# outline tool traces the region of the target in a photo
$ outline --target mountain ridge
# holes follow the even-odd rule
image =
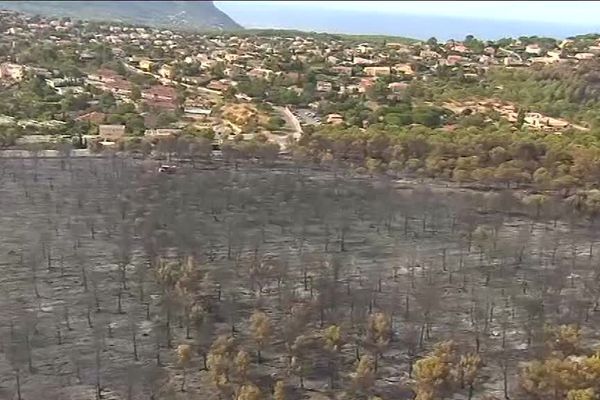
[[[217,30],[235,30],[243,28],[225,13],[215,6],[213,1],[180,1],[172,0],[150,1],[110,1],[0,1],[0,9],[8,10],[43,16],[60,17],[68,17],[76,19],[102,21],[110,21],[144,25],[165,28]]]

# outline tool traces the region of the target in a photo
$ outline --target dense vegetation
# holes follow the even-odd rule
[[[561,190],[567,197],[575,187],[597,188],[600,169],[600,149],[596,135],[579,132],[566,132],[560,135],[532,133],[494,127],[484,128],[459,128],[450,132],[440,129],[430,129],[415,126],[408,128],[374,126],[364,131],[354,128],[335,128],[323,129],[301,139],[297,152],[298,157],[309,157],[315,161],[341,161],[359,168],[366,168],[371,172],[391,171],[398,174],[407,173],[422,177],[436,177],[461,183],[476,182],[490,186],[505,186],[532,185],[540,190],[551,189]]]
[[[414,82],[411,94],[414,98],[430,101],[438,101],[470,99],[498,99],[512,102],[523,108],[557,117],[563,117],[576,122],[586,123],[594,127],[598,126],[597,111],[600,106],[600,77],[597,72],[598,62],[586,62],[576,67],[565,65],[510,69],[502,67],[492,67],[481,80],[471,81],[460,76],[441,75],[426,82]]]

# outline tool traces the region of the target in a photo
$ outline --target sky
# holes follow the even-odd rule
[[[217,6],[227,12],[227,8],[235,8],[236,3],[242,3],[246,6],[255,5],[257,10],[262,6],[273,6],[289,8],[290,12],[299,7],[306,10],[310,8],[318,9],[352,11],[379,12],[383,13],[427,15],[505,20],[513,20],[558,23],[568,23],[572,25],[588,25],[598,22],[597,16],[600,12],[600,1],[215,1]]]

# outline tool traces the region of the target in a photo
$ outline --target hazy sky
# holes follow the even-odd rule
[[[380,12],[389,14],[394,13],[449,16],[488,19],[521,20],[543,22],[566,23],[570,25],[583,25],[597,22],[600,11],[600,1],[215,1],[216,5],[225,11],[236,3],[240,3],[256,5],[257,12],[263,6],[290,8],[290,12],[295,7],[336,10]]]

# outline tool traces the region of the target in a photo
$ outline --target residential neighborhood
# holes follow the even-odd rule
[[[10,136],[4,134],[1,144],[14,146],[17,136],[50,134],[48,126],[69,126],[59,134],[81,138],[79,145],[125,148],[130,138],[149,136],[177,136],[183,133],[206,137],[216,146],[241,134],[239,141],[259,136],[285,147],[305,131],[328,125],[356,126],[361,129],[387,119],[380,111],[386,106],[418,101],[420,87],[443,77],[458,79],[463,83],[484,86],[487,75],[499,70],[527,70],[555,64],[575,70],[597,59],[600,54],[600,38],[569,39],[561,41],[531,38],[486,42],[468,36],[465,40],[439,43],[434,37],[427,41],[364,41],[332,35],[309,34],[284,36],[264,33],[216,34],[186,33],[154,28],[48,18],[5,11],[0,13],[1,41],[0,83],[16,97],[25,86],[46,85],[46,89],[34,88],[42,94],[36,115],[20,115],[17,104],[0,106],[4,123],[19,126]],[[589,129],[586,124],[546,114],[541,110],[524,108],[525,118],[517,118],[520,106],[497,98],[456,98],[421,102],[419,107],[437,107],[441,123],[452,125],[452,118],[444,120],[443,112],[460,115],[466,109],[486,114],[493,109],[507,121],[537,130],[561,132],[564,128]],[[231,104],[254,104],[256,113],[239,116],[224,112]],[[354,100],[366,105],[361,109],[348,109]],[[38,131],[23,131],[23,126],[38,126]],[[169,135],[156,135],[158,129],[168,129]],[[289,109],[294,122],[281,113]]]

